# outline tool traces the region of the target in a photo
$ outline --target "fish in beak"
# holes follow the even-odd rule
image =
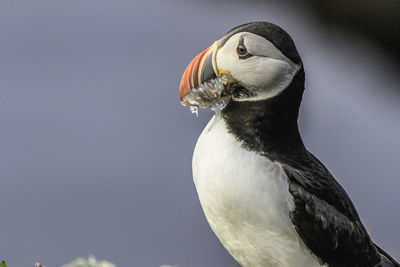
[[[181,104],[185,106],[191,106],[192,112],[197,113],[197,108],[210,108],[216,112],[220,111],[227,105],[230,98],[230,94],[228,91],[229,77],[218,70],[216,60],[216,56],[218,49],[218,42],[215,42],[214,44],[196,56],[189,64],[186,68],[183,74],[180,85],[180,96]]]

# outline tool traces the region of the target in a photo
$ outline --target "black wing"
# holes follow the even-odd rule
[[[289,190],[294,199],[295,207],[291,214],[292,221],[296,230],[308,248],[324,263],[328,263],[330,267],[334,266],[347,267],[351,267],[400,266],[396,262],[387,255],[383,256],[380,248],[377,248],[370,238],[360,219],[352,202],[346,193],[320,161],[311,154],[307,152],[301,159],[297,158],[294,163],[284,159],[281,163],[289,179]]]

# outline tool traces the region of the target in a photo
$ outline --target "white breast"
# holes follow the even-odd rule
[[[281,267],[290,266],[321,266],[307,249],[296,233],[289,217],[289,213],[294,204],[288,189],[288,183],[287,178],[280,164],[273,162],[255,152],[244,149],[239,141],[228,131],[224,119],[219,119],[213,124],[214,116],[203,131],[197,142],[193,157],[193,177],[202,207],[210,225],[224,246],[242,266],[277,266]]]

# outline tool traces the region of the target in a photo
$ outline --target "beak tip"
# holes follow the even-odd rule
[[[184,98],[187,93],[187,92],[189,89],[188,87],[190,86],[185,85],[182,81],[181,83],[179,93],[180,100],[183,101]]]

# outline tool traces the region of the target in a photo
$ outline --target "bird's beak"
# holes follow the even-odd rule
[[[191,105],[184,100],[184,98],[192,89],[196,89],[203,83],[209,80],[217,75],[218,73],[216,61],[215,59],[218,48],[218,42],[215,42],[214,44],[196,56],[190,63],[186,68],[183,74],[180,85],[180,97],[182,105],[188,106]]]

